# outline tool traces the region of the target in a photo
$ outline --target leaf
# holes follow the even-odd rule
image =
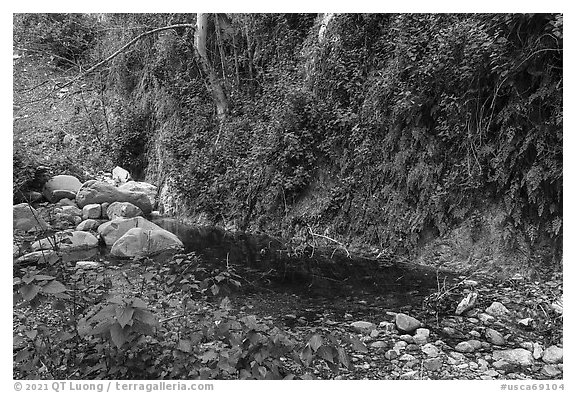
[[[190,340],[180,340],[178,344],[178,345],[177,349],[183,352],[190,353],[192,352],[192,344]]]
[[[21,350],[17,353],[17,354],[15,358],[15,362],[21,362],[27,359],[31,356],[33,352],[30,350],[26,348]]]
[[[110,328],[110,332],[111,338],[113,342],[116,346],[117,348],[121,348],[122,346],[126,341],[126,337],[123,329],[118,323],[114,323]]]
[[[32,284],[22,286],[19,290],[19,291],[22,295],[22,296],[25,301],[29,301],[36,297],[40,290],[40,287],[36,285]]]
[[[47,284],[42,287],[41,290],[44,293],[51,294],[55,294],[64,292],[68,289],[60,282],[55,280],[51,281]]]
[[[116,318],[121,327],[123,328],[127,325],[131,325],[132,318],[135,311],[133,307],[129,306],[124,306],[126,307],[118,307],[116,310]]]
[[[104,306],[98,313],[90,318],[90,322],[97,322],[114,317],[116,313],[116,308],[119,307],[115,304],[111,304]]]
[[[138,298],[134,297],[132,301],[132,306],[135,308],[146,309],[146,310],[148,309],[148,305],[142,300]]]
[[[217,355],[215,351],[211,350],[209,350],[200,356],[201,361],[204,363],[208,362],[217,358]]]
[[[323,342],[323,340],[321,336],[316,334],[308,341],[308,343],[313,351],[316,352]]]
[[[340,347],[337,348],[338,353],[338,357],[341,365],[342,364],[345,367],[349,369],[351,368],[351,364],[347,353],[346,352],[344,348]]]
[[[300,359],[303,363],[305,366],[309,366],[312,362],[313,355],[312,350],[309,345],[306,345],[303,349],[300,354]]]
[[[115,296],[107,300],[107,302],[110,303],[120,305],[124,305],[125,303],[124,299],[122,297],[118,296]]]
[[[133,318],[153,327],[158,326],[158,320],[156,316],[151,312],[147,310],[137,309],[134,310]]]
[[[214,296],[215,296],[219,293],[220,289],[218,285],[214,284],[211,288],[211,291]]]
[[[37,330],[28,330],[30,331],[26,331],[25,334],[28,338],[33,339],[37,336],[38,332]]]
[[[221,302],[219,307],[222,309],[227,310],[231,310],[232,308],[231,302],[229,298],[228,297],[224,297]]]
[[[323,345],[318,350],[317,355],[321,358],[330,363],[333,363],[334,361],[333,347],[331,347]]]
[[[86,331],[86,335],[96,335],[103,334],[109,331],[111,326],[115,323],[114,321],[110,319],[106,319],[101,321],[92,329],[87,332]]]

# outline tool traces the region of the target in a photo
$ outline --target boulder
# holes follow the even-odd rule
[[[370,322],[362,321],[358,321],[350,324],[350,325],[356,332],[368,334],[369,333],[374,329],[375,329],[376,325]]]
[[[119,202],[129,202],[137,206],[146,214],[150,213],[152,210],[152,205],[149,199],[145,193],[132,191],[126,191],[104,182],[93,180],[91,180],[84,183],[81,187],[76,196],[76,203],[82,208],[89,204],[96,204]]]
[[[60,200],[56,203],[56,206],[61,206],[59,207],[66,206],[76,206],[77,208],[76,202],[72,199],[75,199],[76,194],[74,194],[73,198],[64,198]]]
[[[124,257],[147,256],[154,255],[164,251],[184,248],[182,242],[173,234],[163,229],[155,229],[149,230],[138,227],[130,229],[120,238],[113,244],[111,251],[111,255],[119,257]]]
[[[506,341],[502,334],[495,330],[490,328],[485,329],[485,334],[487,341],[495,345],[501,346],[505,344]]]
[[[17,264],[27,263],[38,264],[49,264],[54,262],[58,259],[58,255],[56,251],[50,250],[41,250],[39,251],[35,251],[24,255],[18,258],[16,261]]]
[[[147,230],[161,229],[159,226],[141,217],[135,217],[131,218],[118,218],[104,223],[98,227],[98,232],[101,238],[103,239],[107,246],[111,246],[129,230],[133,228],[141,228]]]
[[[39,215],[39,214],[33,207],[26,203],[21,203],[13,206],[13,230],[21,230],[26,232],[31,231],[38,231],[47,229],[49,226]]]
[[[555,363],[561,363],[563,360],[563,349],[559,347],[555,346],[552,346],[545,349],[542,358],[542,360],[546,363],[554,364]]]
[[[442,366],[444,361],[440,358],[436,357],[437,358],[429,358],[424,360],[423,363],[424,368],[428,370],[429,371],[435,371],[439,370]]]
[[[421,349],[422,353],[423,352],[429,357],[434,358],[432,357],[437,357],[440,355],[440,351],[434,344],[428,343],[429,344],[425,344]]]
[[[128,181],[128,182],[119,186],[118,188],[123,191],[134,192],[140,192],[146,194],[150,202],[151,206],[156,206],[156,200],[158,189],[155,185],[148,183],[144,182]]]
[[[116,184],[123,184],[127,182],[131,177],[129,172],[126,170],[118,166],[116,166],[112,171],[112,178]]]
[[[124,218],[130,218],[140,216],[143,214],[142,210],[138,207],[129,202],[113,202],[107,207],[106,213],[109,219],[112,220],[119,217]]]
[[[529,366],[534,363],[534,359],[531,352],[525,349],[521,348],[514,349],[502,350],[497,350],[493,352],[493,357],[496,361],[501,359],[510,364],[524,366]]]
[[[478,293],[474,292],[470,292],[465,298],[461,300],[456,309],[455,315],[460,315],[466,311],[467,311],[473,308],[476,302],[478,295]]]
[[[84,206],[82,210],[82,218],[83,220],[92,219],[97,219],[101,217],[101,205],[99,204],[89,204],[85,206]]]
[[[473,345],[468,341],[464,341],[457,344],[454,349],[459,352],[464,353],[470,353],[475,351],[475,346]]]
[[[503,316],[509,313],[509,311],[502,303],[498,302],[494,302],[485,310],[487,314],[494,316],[494,317]]]
[[[73,199],[83,184],[75,177],[70,175],[58,175],[51,178],[44,186],[42,193],[49,202],[54,203],[58,202],[61,199],[66,198]]]
[[[103,220],[89,219],[87,219],[78,224],[76,228],[77,231],[90,231],[97,230],[97,229],[103,222]]]
[[[98,247],[98,240],[95,236],[88,232],[82,231],[64,231],[62,232],[58,232],[48,238],[45,238],[35,242],[31,245],[31,249],[35,251],[38,250],[52,250],[56,244],[61,250],[83,250]]]
[[[67,205],[68,206],[62,206],[60,211],[64,214],[72,216],[76,216],[81,217],[83,214],[83,210],[82,210],[75,206],[71,206]]]
[[[422,326],[421,322],[415,318],[408,315],[402,313],[398,313],[395,319],[395,323],[398,329],[398,330],[409,333],[413,331]]]

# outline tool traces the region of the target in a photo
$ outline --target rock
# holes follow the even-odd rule
[[[454,336],[456,334],[456,330],[454,328],[450,327],[444,327],[442,330],[444,334],[448,335],[449,336]]]
[[[423,363],[424,368],[425,368],[429,371],[435,371],[439,370],[442,366],[444,361],[440,358],[436,357],[437,358],[429,358],[424,360]]]
[[[481,337],[481,334],[478,332],[474,330],[473,330],[469,332],[469,335],[473,337],[477,337],[477,338]]]
[[[372,329],[369,334],[371,338],[376,338],[381,333],[376,329]],[[336,325],[336,322],[335,323]]]
[[[13,206],[13,230],[19,230],[27,232],[32,231],[39,231],[44,230],[49,228],[49,225],[40,217],[38,213],[33,207],[26,203],[21,203]]]
[[[502,359],[495,361],[491,366],[498,370],[502,370],[506,372],[510,372],[514,370],[516,366]]]
[[[76,216],[81,217],[83,213],[83,211],[77,207],[75,206],[62,206],[61,208],[61,212],[66,215],[72,216]]]
[[[109,219],[112,220],[119,217],[130,218],[140,216],[143,214],[142,210],[138,207],[128,202],[113,202],[107,207],[106,213]]]
[[[409,361],[413,361],[417,359],[412,355],[410,354],[405,354],[397,358],[401,361],[407,362]]]
[[[478,295],[478,293],[474,292],[470,292],[465,298],[461,300],[456,309],[455,313],[456,315],[460,315],[465,312],[471,309],[475,306]]]
[[[40,251],[35,251],[24,255],[20,257],[16,260],[17,264],[27,263],[36,264],[51,264],[58,259],[58,255],[56,251],[50,250],[38,250]]]
[[[130,181],[118,187],[118,188],[123,191],[135,192],[144,193],[148,198],[152,207],[154,207],[156,204],[158,189],[155,185],[149,183],[143,182]]]
[[[400,340],[401,340],[407,343],[408,344],[410,344],[414,342],[413,338],[414,337],[408,334],[404,334],[399,336]]]
[[[449,359],[453,359],[455,361],[451,363],[458,364],[459,364],[466,361],[467,360],[466,356],[460,353],[451,351],[453,352],[449,352]]]
[[[486,313],[482,313],[478,314],[478,316],[479,319],[482,323],[487,324],[494,322],[495,318],[493,316]]]
[[[554,377],[562,373],[563,372],[556,367],[556,366],[548,364],[546,364],[542,369],[542,373],[547,376],[552,377]]]
[[[394,323],[385,321],[379,323],[379,327],[386,333],[392,333],[396,331],[396,327]]]
[[[398,356],[398,352],[393,349],[386,351],[385,356],[386,359],[389,360],[396,359]]]
[[[493,378],[498,377],[500,375],[497,371],[493,370],[488,370],[484,372],[485,375]]]
[[[184,248],[182,243],[177,236],[163,229],[156,229],[148,230],[138,227],[129,230],[113,244],[111,251],[111,255],[120,257],[148,256],[157,254],[164,251]]]
[[[551,308],[557,313],[561,315],[563,315],[563,294],[561,297],[551,304]]]
[[[415,352],[419,351],[420,348],[419,345],[415,344],[409,344],[406,346],[406,350],[411,352]]]
[[[116,166],[112,171],[112,178],[116,184],[122,184],[126,183],[129,179],[131,179],[130,173],[126,170],[118,166]]]
[[[65,231],[63,232],[58,232],[48,238],[42,239],[33,243],[30,247],[34,250],[49,250],[54,248],[54,242],[60,249],[67,250],[81,250],[93,248],[98,246],[98,240],[95,236],[88,232],[80,231]]]
[[[87,219],[78,224],[75,230],[80,231],[89,231],[96,230],[102,223],[101,221],[93,219]]]
[[[485,336],[488,341],[489,342],[495,345],[501,346],[505,344],[506,340],[504,338],[502,334],[495,330],[488,327],[485,331]]]
[[[458,343],[454,349],[459,352],[466,353],[470,353],[475,351],[475,350],[474,346],[467,341],[462,342]]]
[[[399,351],[407,347],[408,344],[404,341],[399,341],[395,343],[393,347],[394,350],[398,350]]]
[[[82,208],[87,205],[96,203],[100,204],[104,203],[123,202],[129,202],[137,206],[146,214],[150,213],[152,210],[152,206],[149,199],[146,194],[138,192],[129,191],[125,191],[115,187],[107,183],[93,180],[91,180],[84,183],[76,195],[76,203]]]
[[[462,284],[467,286],[474,287],[478,286],[479,282],[474,280],[468,279],[463,281],[462,280]]]
[[[417,378],[418,371],[414,370],[415,371],[410,371],[400,375],[400,379],[403,380],[412,380]]]
[[[17,191],[15,194],[15,198],[13,198],[19,202],[32,203],[39,202],[43,199],[43,195],[39,192],[30,190],[31,191],[24,191],[26,192]]]
[[[77,263],[76,261],[75,268],[78,269],[93,269],[102,266],[102,264],[98,262],[94,261],[78,261]]]
[[[66,206],[73,206],[78,207],[73,199],[75,199],[75,195],[74,193],[74,198],[63,198],[59,200],[56,204],[56,206],[61,206],[59,207]]]
[[[92,219],[97,219],[101,217],[101,205],[99,204],[88,204],[83,207],[82,212],[82,216],[83,220]]]
[[[532,318],[525,318],[517,321],[518,324],[526,328],[532,328],[534,325],[534,319]]]
[[[509,311],[502,303],[498,302],[494,302],[485,310],[487,314],[491,315],[495,317],[504,316],[509,313]]]
[[[478,350],[482,348],[483,347],[483,343],[481,341],[473,339],[471,339],[467,342],[475,349],[473,350]]]
[[[517,349],[497,350],[493,351],[493,357],[496,361],[501,359],[511,364],[515,365],[528,366],[534,364],[534,359],[531,352],[525,349],[521,348],[515,348]]]
[[[547,348],[544,351],[542,358],[543,361],[550,364],[561,363],[563,360],[563,349],[557,346],[551,346]]]
[[[541,359],[544,353],[544,349],[542,345],[538,343],[534,343],[533,346],[533,357],[538,360],[539,359]]]
[[[529,351],[533,351],[534,347],[532,342],[521,342],[519,345],[520,347],[525,349]]]
[[[110,205],[110,203],[109,202],[105,202],[101,204],[101,210],[102,218],[110,218],[107,215],[107,210]]]
[[[429,344],[425,344],[421,349],[421,351],[427,355],[427,356],[432,358],[440,355],[440,351],[435,345],[428,343]]]
[[[385,348],[387,346],[386,342],[382,341],[376,341],[369,345],[373,348]]]
[[[395,323],[398,330],[409,333],[413,331],[422,326],[421,322],[415,318],[408,315],[402,313],[398,313],[395,319]]]
[[[425,328],[419,328],[417,329],[416,330],[416,335],[420,335],[426,338],[428,338],[430,334],[430,330]]]
[[[141,217],[135,217],[133,218],[117,218],[111,221],[106,222],[98,227],[98,232],[100,236],[104,241],[107,246],[111,246],[130,229],[138,227],[147,230],[152,230],[161,229],[159,226]]]
[[[428,340],[428,336],[423,335],[419,334],[415,334],[417,335],[414,335],[412,339],[413,339],[414,344],[421,345],[426,344]]]
[[[64,198],[73,199],[83,184],[75,177],[70,175],[58,175],[53,177],[44,185],[42,193],[49,202],[54,203],[58,202],[60,199]]]

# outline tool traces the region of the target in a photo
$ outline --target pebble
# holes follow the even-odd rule
[[[398,350],[406,348],[407,344],[405,341],[399,341],[394,344],[393,349]]]
[[[423,325],[421,322],[415,318],[403,313],[397,313],[395,319],[395,323],[398,330],[403,331],[408,333],[412,332]]]
[[[478,313],[478,317],[481,322],[485,324],[489,324],[493,322],[495,319],[494,317],[488,314],[484,313],[480,313],[479,315]]]
[[[423,367],[430,371],[435,371],[439,370],[442,366],[443,362],[441,358],[431,358],[423,360]]]
[[[371,332],[376,326],[373,323],[364,321],[358,321],[350,324],[350,325],[354,331],[367,334]]]
[[[506,341],[502,335],[502,334],[495,330],[490,328],[486,328],[485,335],[488,341],[489,342],[495,345],[501,346],[505,344]]]
[[[435,345],[431,344],[425,344],[421,349],[422,353],[423,352],[429,357],[433,358],[439,356],[440,352],[440,351]]]
[[[553,377],[558,375],[561,374],[561,370],[560,370],[556,367],[558,366],[547,364],[542,368],[542,373],[547,376]]]
[[[417,371],[415,369],[414,371],[410,371],[401,375],[400,378],[400,379],[404,380],[408,380],[415,379],[417,375]]]
[[[551,364],[555,363],[559,363],[563,361],[563,349],[557,346],[553,346],[546,348],[546,349],[543,354],[542,359],[544,362]]]
[[[385,358],[388,360],[396,359],[398,357],[398,353],[396,350],[392,349],[390,350],[388,350],[385,354]]]
[[[404,334],[399,337],[400,339],[401,340],[406,342],[407,343],[414,343],[413,336],[406,334]]]
[[[469,335],[473,337],[477,337],[477,338],[481,337],[481,334],[478,332],[474,330],[473,330],[469,332]]]
[[[533,357],[536,359],[541,359],[543,355],[544,351],[544,349],[542,345],[538,343],[534,343],[533,346]]]
[[[502,303],[498,302],[493,302],[485,311],[486,313],[495,317],[502,316],[503,316],[509,313],[509,311]]]
[[[468,353],[474,352],[475,348],[467,341],[462,342],[458,343],[454,349],[459,352]]]
[[[442,330],[444,334],[449,335],[447,336],[452,336],[456,334],[456,330],[454,328],[450,327],[444,327]]]
[[[383,348],[387,346],[386,342],[382,341],[374,341],[370,346],[374,348]]]
[[[404,362],[411,361],[415,361],[416,359],[413,355],[407,354],[405,354],[399,357],[400,362],[401,361],[406,361]]]

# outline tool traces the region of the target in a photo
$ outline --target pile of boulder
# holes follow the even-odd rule
[[[173,234],[145,218],[158,213],[152,211],[156,203],[157,187],[149,183],[130,180],[130,174],[125,170],[117,166],[112,172],[112,179],[88,180],[82,184],[76,177],[68,175],[58,175],[53,177],[45,184],[42,194],[50,204],[41,211],[35,209],[27,203],[18,204],[13,207],[13,231],[50,233],[50,235],[32,243],[30,247],[32,252],[57,249],[66,250],[83,250],[97,247],[102,243],[111,248],[111,255],[118,257],[150,256],[167,250],[184,248],[182,242]],[[26,260],[29,255],[25,255],[18,258]]]

